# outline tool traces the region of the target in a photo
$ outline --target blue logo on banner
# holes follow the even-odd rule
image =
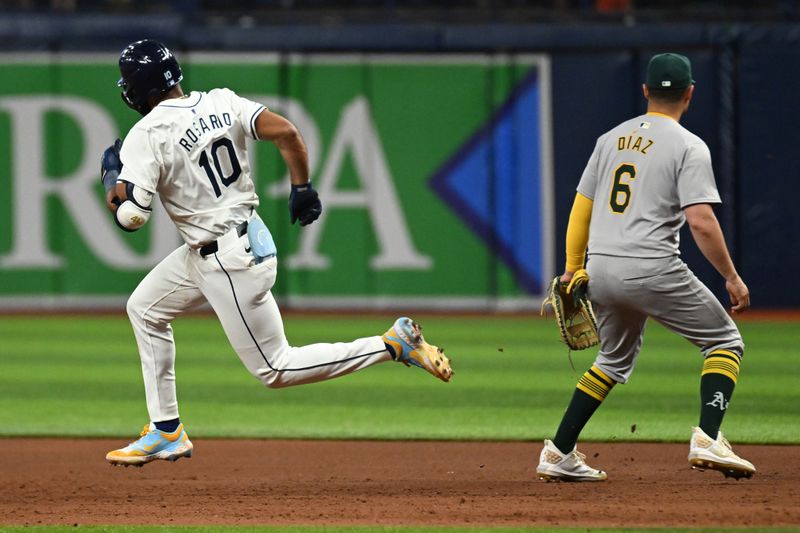
[[[547,281],[543,242],[542,184],[544,179],[541,168],[542,136],[540,121],[540,86],[538,74],[535,69],[517,86],[504,104],[430,179],[430,184],[439,196],[472,231],[510,268],[519,284],[529,293],[542,294]]]

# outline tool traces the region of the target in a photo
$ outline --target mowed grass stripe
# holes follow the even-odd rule
[[[552,321],[532,317],[418,316],[430,341],[445,347],[457,373],[451,383],[445,385],[421,370],[389,362],[334,381],[270,391],[249,375],[230,346],[215,316],[191,316],[175,320],[178,389],[182,417],[193,437],[374,438],[537,440],[551,436],[581,374],[593,363],[595,350],[572,353],[577,372],[572,372]],[[87,316],[1,317],[0,329],[0,434],[7,436],[112,436],[130,439],[147,420],[139,359],[128,321],[121,315],[104,317]],[[586,440],[685,441],[697,419],[702,358],[696,348],[653,322],[649,324],[641,357],[629,385],[616,387],[583,433]],[[781,322],[742,322],[741,326],[748,349],[724,429],[732,442],[799,443],[800,421],[796,408],[800,395],[795,383],[796,363],[793,351],[800,340],[800,324]],[[343,341],[384,332],[394,316],[314,316],[290,315],[286,320],[287,337],[295,345],[324,341]]]

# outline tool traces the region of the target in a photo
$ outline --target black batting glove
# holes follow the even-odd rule
[[[113,188],[121,171],[123,166],[120,157],[120,150],[122,146],[122,141],[118,138],[114,143],[104,151],[101,160],[101,180],[107,192]]]
[[[292,185],[289,200],[289,208],[291,223],[294,224],[298,219],[301,226],[306,226],[319,218],[322,211],[322,206],[317,191],[313,189],[310,182],[303,185]]]

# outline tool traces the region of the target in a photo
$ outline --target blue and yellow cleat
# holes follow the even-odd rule
[[[396,320],[393,325],[382,337],[383,342],[391,348],[390,353],[395,360],[403,363],[407,366],[412,365],[422,368],[443,381],[448,382],[454,373],[450,365],[449,359],[440,348],[427,343],[421,333],[422,327],[411,319],[407,317],[401,317]]]
[[[144,426],[139,439],[131,443],[124,448],[111,451],[105,457],[112,465],[137,466],[142,466],[147,463],[156,460],[162,460],[175,461],[182,457],[191,458],[193,450],[193,446],[181,423],[174,433],[166,433],[158,430],[152,423]]]

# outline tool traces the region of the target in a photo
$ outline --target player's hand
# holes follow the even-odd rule
[[[750,298],[749,289],[738,275],[736,277],[730,280],[726,280],[726,288],[729,294],[730,300],[732,305],[731,309],[731,313],[735,315],[743,312],[750,307]]]
[[[107,191],[106,192],[106,208],[113,213],[115,213],[123,200],[127,199],[125,184],[125,182],[117,182],[115,186]]]
[[[122,146],[122,141],[118,138],[114,143],[104,151],[101,160],[101,180],[106,191],[113,189],[116,183],[116,180],[123,167],[120,157],[120,150]]]
[[[299,220],[301,226],[305,226],[318,219],[322,211],[322,206],[317,191],[313,189],[310,182],[303,185],[292,185],[289,200],[289,205],[290,219],[292,224]]]
[[[572,272],[565,270],[565,272],[561,275],[560,280],[563,283],[569,283],[571,282],[574,275],[574,272]]]

